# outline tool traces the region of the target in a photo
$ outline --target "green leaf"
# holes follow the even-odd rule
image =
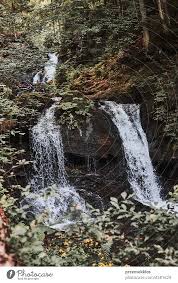
[[[127,193],[126,192],[122,192],[121,195],[124,200],[127,198]]]

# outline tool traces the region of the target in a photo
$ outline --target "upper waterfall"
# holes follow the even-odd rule
[[[54,80],[56,71],[56,67],[58,63],[58,56],[54,53],[49,53],[48,55],[49,59],[46,63],[44,69],[44,73],[43,82],[46,83],[47,83]]]
[[[57,55],[54,53],[48,53],[48,60],[45,64],[44,69],[44,71],[41,71],[37,72],[33,78],[33,83],[34,85],[40,83],[50,83],[48,82],[54,81],[56,72],[56,68],[58,63],[58,55]]]
[[[106,112],[111,116],[111,118],[118,130],[123,143],[124,150],[125,156],[127,162],[128,170],[127,169],[129,183],[136,197],[140,202],[145,203],[159,203],[161,200],[160,194],[161,188],[158,181],[153,168],[149,154],[148,144],[146,136],[142,128],[140,118],[140,109],[139,105],[133,104],[118,104],[114,102],[107,101],[103,107]]]

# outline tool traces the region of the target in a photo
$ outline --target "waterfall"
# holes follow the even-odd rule
[[[44,67],[44,71],[40,70],[42,71],[37,72],[33,78],[33,85],[35,85],[41,83],[49,83],[53,81],[54,81],[55,76],[56,72],[56,68],[58,63],[58,56],[54,53],[48,53],[48,58],[49,58],[47,62],[46,62]]]
[[[54,53],[49,53],[48,56],[49,58],[48,63],[47,61],[44,68],[44,72],[43,83],[48,83],[54,80],[56,71],[56,67],[58,63],[58,56]]]
[[[39,72],[41,71],[37,72],[33,78],[33,85],[38,84],[41,82],[41,72]]]
[[[62,229],[67,225],[75,222],[81,212],[85,212],[86,211],[84,199],[78,194],[74,187],[69,184],[66,175],[64,163],[64,155],[62,138],[60,128],[55,122],[55,116],[56,104],[61,100],[58,98],[52,98],[55,102],[41,117],[36,125],[32,128],[32,149],[34,162],[33,169],[33,176],[30,182],[31,192],[26,198],[24,202],[28,204],[30,213],[37,215],[42,215],[45,224],[54,227],[52,228]],[[33,78],[33,84],[44,83],[48,83],[54,80],[59,57],[54,53],[49,53],[48,56],[49,60],[45,64],[44,71],[39,71]]]
[[[34,162],[33,170],[34,172],[33,177],[30,183],[32,192],[26,199],[30,205],[33,212],[37,215],[41,214],[45,215],[45,223],[48,225],[54,225],[53,227],[61,228],[66,225],[73,222],[77,216],[81,211],[85,212],[85,202],[76,191],[75,188],[69,185],[66,175],[64,163],[64,155],[62,138],[60,128],[55,122],[55,115],[56,103],[46,111],[46,112],[39,120],[39,122],[32,129],[32,147]],[[73,212],[71,215],[71,208],[73,208]]]
[[[146,205],[152,206],[156,208],[161,208],[167,210],[172,213],[176,213],[178,216],[178,204],[168,201],[164,201],[161,197],[161,187],[158,179],[155,173],[150,157],[148,144],[146,136],[141,125],[140,116],[140,106],[135,104],[118,104],[115,102],[110,101],[106,101],[102,107],[105,112],[109,114],[113,122],[117,128],[121,139],[122,139],[126,162],[127,162],[127,168],[128,180],[137,200]]]
[[[145,134],[142,128],[140,120],[140,109],[139,105],[133,104],[118,104],[114,102],[109,101],[105,102],[104,110],[110,115],[112,120],[119,131],[120,137],[122,139],[125,156],[128,168],[127,172],[130,185],[136,197],[140,202],[145,203],[157,203],[161,202],[160,192],[161,188],[158,181],[156,176],[150,159],[147,139]]]
[[[45,115],[42,116],[37,124],[33,127],[32,132],[32,149],[34,153],[34,159],[35,171],[37,171],[36,187],[44,188],[53,185],[57,179],[58,185],[64,186],[68,185],[67,183],[64,165],[64,157],[62,139],[60,131],[60,127],[55,124],[54,118],[54,114],[56,105],[55,104],[46,111]]]

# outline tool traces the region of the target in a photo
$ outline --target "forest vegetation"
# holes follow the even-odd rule
[[[54,96],[60,98],[61,102],[58,106],[56,117],[59,124],[71,130],[71,135],[84,126],[86,120],[96,116],[99,101],[111,100],[120,103],[135,103],[141,105],[141,115],[143,127],[149,127],[148,138],[152,160],[167,187],[162,194],[176,203],[178,199],[178,173],[177,169],[178,153],[178,112],[177,108],[178,78],[177,74],[178,60],[178,2],[173,0],[33,0],[1,0],[0,6],[0,166],[0,266],[141,266],[178,266],[178,217],[159,208],[148,207],[138,203],[127,186],[122,190],[118,186],[116,195],[108,193],[109,187],[102,193],[107,200],[103,210],[90,206],[92,218],[82,213],[79,221],[65,231],[59,231],[44,225],[43,216],[29,217],[21,205],[22,199],[29,194],[28,174],[32,167],[29,136],[31,129],[37,122],[43,111],[52,105]],[[59,57],[55,80],[48,84],[33,85],[33,76],[43,68],[48,52],[55,52]],[[80,166],[74,165],[73,179],[80,171]]]

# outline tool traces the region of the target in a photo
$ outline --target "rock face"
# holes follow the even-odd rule
[[[122,146],[122,142],[115,127],[107,114],[98,109],[99,110],[95,110],[90,120],[86,120],[79,131],[78,129],[70,130],[65,127],[62,130],[67,170],[71,183],[75,185],[78,189],[96,193],[103,198],[108,199],[112,196],[117,196],[118,198],[123,191],[128,191],[130,187],[127,178],[127,167]],[[163,193],[165,195],[169,192],[170,188],[177,183],[176,177],[178,169],[176,156],[171,155],[170,144],[166,142],[166,138],[160,136],[159,126],[149,115],[149,109],[146,110],[145,106],[141,106],[141,113],[142,125],[146,133],[149,145],[151,159],[164,188]]]
[[[130,187],[127,178],[127,165],[125,159],[121,140],[117,130],[108,115],[98,108],[93,111],[91,118],[83,122],[80,130],[78,129],[71,130],[64,126],[62,128],[62,132],[64,147],[66,162],[66,168],[71,184],[75,186],[86,198],[93,198],[97,204],[98,200],[97,195],[108,201],[111,196],[119,197],[123,191],[128,191]],[[177,183],[176,175],[178,177],[177,159],[176,152],[172,153],[170,144],[160,131],[160,125],[151,118],[151,105],[145,104],[143,103],[141,107],[141,116],[142,126],[146,133],[149,144],[150,154],[153,164],[157,172],[164,184],[164,195],[168,192],[173,185]],[[26,186],[26,172],[31,170],[28,170],[15,172],[16,177],[21,185]],[[28,132],[26,134],[21,142],[25,148],[27,156],[22,157],[29,160],[30,149],[29,147]],[[16,139],[11,141],[16,146],[20,143]],[[24,98],[20,97],[23,103],[24,103]],[[21,127],[24,124],[20,123]]]
[[[156,170],[162,181],[165,193],[166,195],[172,187],[177,184],[178,180],[178,151],[172,146],[171,141],[167,136],[163,134],[162,127],[161,123],[153,120],[151,114],[151,110],[147,104],[143,104],[141,108],[141,116],[142,126],[147,135],[147,139],[149,144],[149,150],[151,159]]]
[[[109,117],[100,110],[95,110],[91,118],[86,120],[79,131],[78,129],[70,130],[65,127],[63,127],[62,131],[64,147],[66,159],[66,165],[68,169],[69,178],[70,178],[72,182],[79,190],[82,189],[96,193],[100,196],[107,199],[111,196],[119,196],[123,190],[128,190],[129,187],[127,179],[125,159],[123,153],[122,144],[117,132]]]

